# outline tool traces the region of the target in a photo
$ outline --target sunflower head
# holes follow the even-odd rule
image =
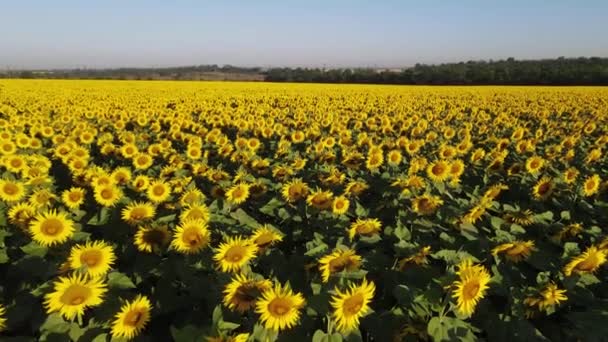
[[[338,288],[335,289],[336,295],[332,296],[331,301],[331,305],[334,309],[332,316],[338,330],[344,333],[348,333],[359,326],[360,318],[364,316],[370,309],[369,305],[374,297],[375,291],[375,286],[373,282],[368,282],[364,279],[360,285],[350,284],[349,289],[343,292]]]
[[[71,250],[68,262],[71,268],[75,270],[82,269],[91,277],[96,277],[105,275],[110,269],[116,258],[115,256],[113,247],[102,241],[89,242],[82,245],[75,245]]]
[[[283,286],[277,284],[272,288],[264,291],[256,303],[256,312],[261,315],[260,319],[266,328],[271,330],[278,331],[288,329],[294,326],[298,323],[300,316],[300,311],[305,304],[305,300],[301,293],[294,293],[288,285]]]
[[[153,253],[151,252],[161,250],[167,245],[168,245],[171,239],[171,235],[167,227],[163,225],[164,226],[140,226],[137,231],[134,238],[134,243],[138,250],[142,252]]]
[[[331,275],[344,271],[354,271],[359,268],[362,262],[361,256],[357,255],[355,251],[350,249],[342,250],[343,249],[338,249],[330,254],[323,257],[319,260],[319,270],[322,276],[323,282],[328,282]]]
[[[271,289],[272,287],[272,282],[265,279],[256,279],[237,274],[227,286],[224,291],[224,297],[223,302],[227,307],[240,313],[243,313],[255,307],[256,302],[262,293]]]
[[[33,240],[44,246],[51,246],[65,242],[74,234],[74,224],[72,220],[68,218],[66,214],[54,210],[50,210],[37,215],[34,220],[30,221],[29,227]]]
[[[87,308],[100,305],[103,301],[103,297],[107,290],[106,285],[102,282],[101,278],[90,278],[86,275],[75,274],[67,277],[61,277],[53,283],[54,290],[45,296],[45,305],[47,309],[47,313],[58,312],[67,320],[72,320],[75,318],[81,318]]]
[[[229,237],[225,242],[221,243],[219,247],[217,248],[213,259],[218,263],[219,268],[224,272],[235,272],[239,270],[255,257],[259,249],[257,245],[253,243],[248,239],[244,239],[240,237]]]
[[[453,292],[452,296],[457,300],[456,308],[459,313],[465,316],[469,316],[472,315],[478,302],[484,297],[485,293],[488,288],[488,284],[491,278],[489,273],[485,267],[481,265],[474,265],[470,259],[466,259],[459,264],[457,274],[459,279],[452,284]]]
[[[198,253],[200,251],[208,245],[211,237],[211,234],[207,226],[207,222],[200,219],[193,219],[182,222],[176,229],[171,245],[175,250],[181,253],[190,254]]]
[[[127,302],[121,307],[120,311],[116,314],[115,319],[112,324],[111,333],[113,337],[131,339],[136,336],[145,328],[151,317],[152,304],[146,296],[138,295],[134,300]]]

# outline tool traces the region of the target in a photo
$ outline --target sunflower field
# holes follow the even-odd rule
[[[200,82],[0,80],[0,341],[206,341],[213,342],[280,341],[608,341],[608,88],[544,87],[438,87]]]

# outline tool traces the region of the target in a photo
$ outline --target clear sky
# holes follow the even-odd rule
[[[202,64],[229,64],[245,66],[361,66],[394,67],[409,66],[417,62],[433,63],[514,57],[524,59],[566,56],[608,56],[608,0],[517,0],[503,1],[481,0],[421,0],[417,1],[327,0],[290,1],[182,0],[106,0],[102,1],[66,0],[0,0],[0,68],[52,68],[136,66],[151,67]]]

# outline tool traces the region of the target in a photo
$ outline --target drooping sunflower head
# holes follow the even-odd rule
[[[105,275],[110,269],[116,258],[113,247],[103,241],[98,241],[90,242],[90,241],[82,245],[76,245],[72,247],[68,261],[71,268],[75,270],[82,269],[91,277],[96,277]]]
[[[439,207],[443,204],[443,200],[437,196],[428,194],[424,194],[413,199],[412,204],[412,211],[420,215],[431,215],[435,213]]]
[[[145,328],[151,317],[152,304],[146,296],[139,295],[132,301],[126,302],[121,308],[121,309],[116,315],[112,325],[111,333],[113,337],[131,339],[138,335]]]
[[[526,210],[512,211],[507,212],[504,216],[505,221],[523,226],[524,227],[529,226],[535,223],[535,219],[534,214],[531,210],[527,209]]]
[[[360,195],[366,190],[370,187],[364,182],[362,181],[350,181],[346,186],[344,190],[344,194],[350,196],[354,196],[356,197]]]
[[[305,304],[305,300],[301,293],[294,293],[288,285],[282,286],[276,283],[275,287],[263,292],[262,296],[257,300],[256,307],[256,312],[261,315],[260,319],[266,328],[271,330],[278,331],[288,329],[296,325],[300,318],[300,311]]]
[[[122,210],[121,215],[122,219],[126,222],[131,225],[137,225],[149,220],[153,218],[156,212],[154,205],[148,202],[137,202],[135,201],[130,203]]]
[[[87,308],[98,306],[103,302],[103,297],[107,290],[106,285],[102,282],[101,278],[90,278],[86,275],[82,274],[76,274],[66,277],[60,277],[53,285],[53,291],[45,296],[45,306],[47,309],[47,313],[58,312],[67,320],[72,320],[75,318],[81,318]]]
[[[561,304],[561,302],[565,301],[569,298],[566,295],[567,290],[559,289],[555,283],[549,283],[541,290],[536,294],[525,299],[524,300],[524,305],[535,308],[542,311],[549,309]]]
[[[319,260],[319,270],[322,276],[323,282],[328,282],[331,275],[344,271],[355,271],[360,267],[362,260],[361,256],[357,255],[355,251],[350,249],[337,249],[330,254],[323,257]]]
[[[160,250],[165,247],[169,243],[171,239],[171,235],[167,227],[163,225],[164,226],[140,226],[137,231],[134,238],[134,243],[139,251],[144,252],[151,253],[156,250]]]
[[[60,244],[68,240],[74,233],[74,222],[64,213],[53,210],[49,210],[37,215],[34,220],[30,221],[29,227],[32,239],[41,245],[46,246],[52,246],[56,244]]]
[[[237,274],[225,288],[223,302],[225,306],[240,313],[243,313],[255,307],[256,302],[262,293],[271,289],[273,285],[271,281],[264,279],[256,279],[245,276],[241,274]]]
[[[178,252],[186,254],[192,254],[197,253],[208,245],[211,237],[211,234],[207,226],[207,222],[201,219],[192,219],[183,222],[176,228],[171,245]]]
[[[368,219],[356,219],[358,220],[350,225],[349,232],[349,237],[351,240],[354,239],[355,235],[366,236],[371,236],[379,233],[383,224],[378,219],[374,218],[370,218]]]
[[[246,239],[239,237],[230,237],[224,242],[220,244],[215,253],[214,260],[218,263],[218,267],[224,272],[235,272],[239,270],[255,257],[259,247],[253,243],[248,239]]]
[[[530,240],[528,241],[516,241],[509,243],[505,243],[498,246],[493,249],[492,252],[493,255],[503,254],[507,259],[517,263],[529,257],[534,249],[534,242]]]
[[[283,240],[283,234],[268,225],[262,225],[254,231],[251,237],[250,236],[250,241],[254,243],[261,250],[262,250],[270,246]]]
[[[9,210],[8,213],[9,222],[18,226],[24,228],[28,226],[30,221],[36,216],[36,209],[37,208],[26,202],[23,202],[12,205]]]
[[[360,320],[370,309],[369,305],[374,297],[375,291],[375,284],[364,279],[360,285],[350,284],[349,289],[343,292],[337,288],[335,289],[336,295],[332,296],[331,305],[334,309],[332,316],[338,330],[344,333],[348,333],[358,327]]]
[[[307,204],[312,206],[320,210],[326,210],[332,207],[333,199],[333,193],[330,191],[324,191],[320,189],[317,189],[309,195],[308,194],[307,200]]]
[[[407,267],[410,265],[424,266],[429,263],[427,256],[431,254],[431,246],[423,246],[419,251],[412,255],[404,258],[399,261],[399,269],[403,271]]]
[[[608,252],[605,250],[599,249],[595,246],[590,246],[585,252],[578,256],[574,258],[564,267],[563,271],[566,276],[570,276],[574,273],[592,273],[598,270],[608,259]]]

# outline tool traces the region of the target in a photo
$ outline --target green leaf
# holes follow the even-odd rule
[[[171,214],[169,215],[168,215],[158,218],[156,221],[160,223],[169,223],[174,221],[176,217],[176,214]]]
[[[259,227],[261,225],[255,219],[246,213],[243,209],[239,208],[234,212],[230,214],[231,217],[237,220],[240,224],[253,228]]]
[[[91,342],[106,342],[107,340],[108,335],[106,332],[95,337]]]
[[[492,216],[491,219],[491,223],[492,227],[498,230],[500,229],[502,225],[505,221],[501,218],[500,217]]]
[[[324,243],[322,244],[317,246],[309,250],[304,254],[307,256],[314,256],[324,252],[324,251],[328,249],[328,245]]]
[[[440,317],[432,317],[427,326],[427,333],[432,337],[434,341],[441,341],[448,340],[448,328],[445,324]]]
[[[241,325],[239,324],[230,322],[222,321],[224,320],[220,321],[218,325],[218,329],[222,331],[231,331],[236,329]]]
[[[44,257],[48,251],[48,247],[42,246],[37,243],[33,241],[28,244],[20,248],[24,253],[30,256]]]
[[[560,214],[561,219],[566,220],[570,220],[571,218],[570,211],[564,210],[566,211],[562,211]]]
[[[272,198],[269,202],[260,208],[259,211],[267,215],[269,215],[273,216],[273,214],[274,210],[282,206],[283,206],[283,202],[275,198]]]
[[[8,262],[9,260],[9,258],[6,252],[6,249],[2,248],[4,249],[0,249],[0,264],[3,264]]]
[[[369,215],[369,211],[363,206],[358,202],[356,202],[355,205],[355,213],[357,216],[358,217],[366,217]]]
[[[87,222],[88,225],[99,226],[107,224],[110,218],[111,210],[111,209],[104,207],[95,215]]]
[[[171,335],[174,341],[185,342],[195,342],[203,340],[204,335],[205,331],[202,329],[193,325],[187,325],[181,328],[177,328],[173,326],[170,327]]]
[[[110,288],[127,289],[135,288],[136,286],[135,285],[129,277],[122,273],[118,272],[111,272],[108,276],[108,285]]]
[[[91,234],[90,233],[79,231],[81,232],[78,232],[74,233],[72,239],[75,241],[79,242],[88,240]]]
[[[398,224],[394,231],[395,236],[401,240],[409,241],[411,238],[411,232],[404,226],[400,224]]]
[[[45,332],[52,333],[67,333],[70,329],[70,323],[66,322],[59,313],[50,314],[40,328],[40,330]]]
[[[342,342],[342,335],[338,333],[334,333],[330,335],[321,330],[316,330],[312,338],[312,342]]]

